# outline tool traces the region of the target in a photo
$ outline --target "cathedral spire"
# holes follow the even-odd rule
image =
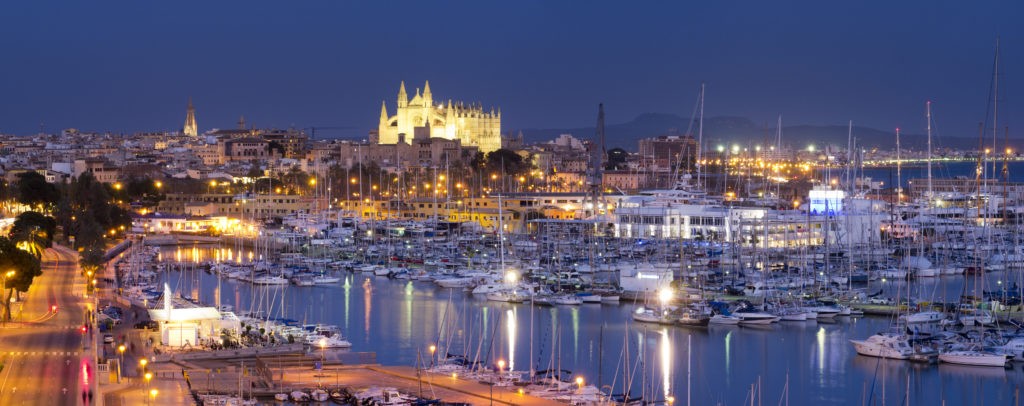
[[[188,99],[187,111],[185,123],[182,131],[184,135],[196,137],[197,135],[197,127],[195,117],[195,110],[192,101],[191,96]]]
[[[405,81],[401,81],[400,87],[398,95],[398,108],[406,107],[408,104],[408,98],[405,87],[404,82]]]
[[[381,111],[380,116],[380,123],[386,123],[389,117],[388,116],[386,108],[386,102],[382,101]]]
[[[428,106],[432,106],[432,94],[430,90],[429,81],[426,81],[424,86],[423,95],[424,105]]]

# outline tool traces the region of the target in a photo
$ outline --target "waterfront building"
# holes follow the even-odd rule
[[[133,232],[156,234],[183,233],[206,233],[214,230],[227,231],[235,229],[242,223],[237,219],[233,219],[226,216],[206,216],[171,214],[157,212],[134,216],[132,220]]]
[[[884,203],[867,199],[847,199],[841,191],[812,191],[808,203],[799,210],[782,210],[760,205],[755,201],[725,201],[709,198],[703,194],[682,189],[648,191],[624,198],[614,212],[613,236],[629,238],[678,238],[690,240],[736,243],[765,248],[785,248],[822,245],[826,243],[846,246],[865,245],[876,242],[884,220],[889,218]]]
[[[671,171],[681,164],[690,169],[696,161],[698,146],[696,140],[690,135],[662,135],[655,137],[638,140],[638,152],[642,166],[654,171]]]
[[[489,112],[484,110],[482,105],[448,101],[435,105],[429,83],[426,81],[422,95],[418,88],[413,98],[409,100],[403,80],[400,87],[397,98],[396,111],[394,115],[389,115],[386,104],[382,102],[377,134],[371,134],[371,142],[379,144],[411,144],[417,129],[427,129],[426,138],[440,138],[450,140],[459,140],[462,145],[478,147],[481,152],[487,153],[501,148],[501,112],[491,108]]]
[[[1006,182],[1000,179],[985,179],[977,180],[972,177],[957,177],[955,178],[932,178],[931,183],[931,189],[937,198],[936,205],[941,207],[946,202],[954,204],[960,200],[973,199],[972,195],[978,195],[980,186],[980,192],[986,200],[988,195],[1005,197],[1005,201],[1018,202],[1024,201],[1024,183],[1016,182]],[[907,193],[912,197],[919,197],[926,196],[929,189],[929,182],[927,178],[915,178],[908,181]]]
[[[169,215],[192,215],[227,216],[232,218],[255,219],[267,219],[273,217],[282,217],[299,213],[308,213],[319,204],[316,198],[309,196],[272,194],[264,195],[257,195],[218,193],[190,194],[178,193],[167,193],[165,199],[160,202],[157,208],[157,212]],[[321,200],[319,207],[327,207],[325,202]]]

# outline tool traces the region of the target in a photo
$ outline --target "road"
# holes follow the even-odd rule
[[[23,302],[12,304],[12,322],[0,329],[0,362],[4,363],[0,375],[0,405],[75,405],[95,403],[95,399],[89,400],[89,394],[98,394],[96,384],[97,373],[93,358],[95,341],[93,335],[100,333],[94,329],[88,334],[81,332],[89,313],[88,305],[93,299],[84,297],[85,283],[79,272],[75,253],[66,248],[57,247],[45,250],[42,259],[42,275],[36,278]],[[56,306],[56,312],[51,311],[52,306]]]

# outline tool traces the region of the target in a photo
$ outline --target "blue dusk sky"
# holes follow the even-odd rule
[[[856,124],[882,129],[902,127],[909,132],[924,133],[924,102],[932,99],[937,130],[945,136],[970,137],[987,114],[996,37],[1001,37],[1000,122],[1018,134],[1024,96],[1024,3],[1017,1],[507,1],[415,1],[172,1],[22,2],[0,5],[0,133],[25,134],[71,127],[89,131],[131,132],[181,129],[188,97],[194,98],[200,130],[234,127],[240,115],[259,127],[351,127],[323,134],[359,138],[376,127],[382,99],[393,113],[398,83],[405,79],[410,96],[429,79],[435,99],[454,99],[502,108],[504,129],[580,127],[594,125],[597,103],[605,102],[609,124],[625,122],[642,113],[657,112],[690,116],[701,81],[707,83],[706,116],[743,116],[759,122],[773,122],[780,113],[788,124]]]

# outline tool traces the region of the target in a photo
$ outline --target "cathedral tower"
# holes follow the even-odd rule
[[[198,135],[196,122],[195,115],[195,111],[194,107],[192,103],[191,97],[189,97],[187,108],[186,120],[182,131],[184,135],[195,137]]]

